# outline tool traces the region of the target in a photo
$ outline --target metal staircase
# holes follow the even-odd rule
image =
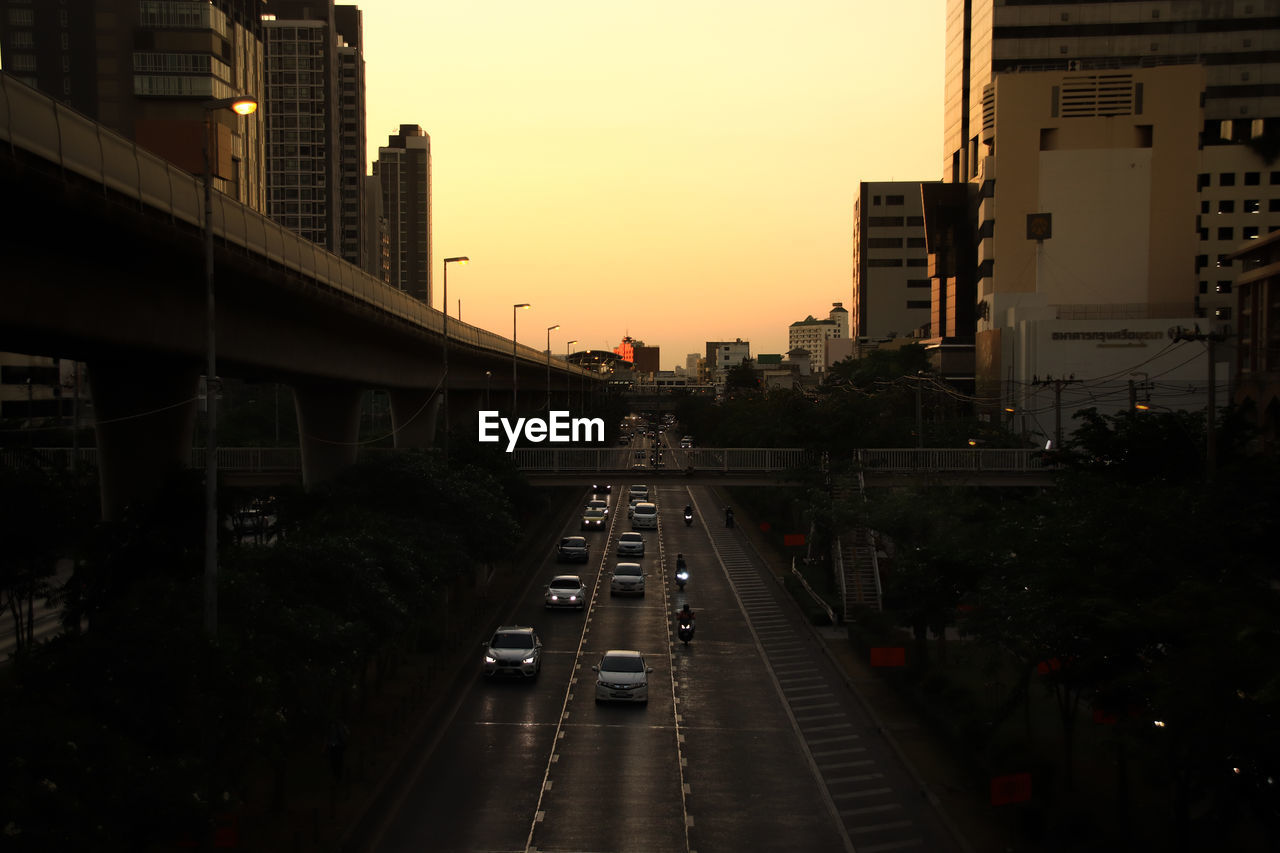
[[[882,595],[875,544],[871,531],[864,527],[857,527],[838,536],[834,548],[833,561],[840,584],[845,622],[849,621],[858,608],[871,608],[877,611],[882,610]],[[833,486],[833,498],[847,498],[852,492],[851,486],[838,484]],[[862,475],[858,474],[858,490],[865,500]]]

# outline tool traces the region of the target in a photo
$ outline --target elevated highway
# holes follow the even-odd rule
[[[169,470],[185,464],[191,448],[207,342],[203,182],[109,129],[0,72],[0,251],[5,260],[0,329],[5,351],[85,361],[89,366],[108,515],[132,497],[153,493]],[[433,445],[443,383],[444,315],[424,303],[309,242],[220,192],[212,194],[218,368],[223,376],[288,384],[294,392],[302,438],[303,472],[307,480],[323,479],[355,460],[360,397],[369,388],[388,390],[397,446],[424,447]],[[530,390],[519,398],[521,412],[540,410],[549,394],[562,409],[568,376],[589,394],[600,376],[478,327],[452,320],[448,325],[450,414],[455,423],[471,417],[485,398],[510,413],[517,386]]]

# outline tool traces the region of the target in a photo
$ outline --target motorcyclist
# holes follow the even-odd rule
[[[687,602],[683,605],[682,609],[677,612],[678,621],[683,624],[693,625],[696,617],[694,613]]]
[[[682,553],[678,553],[676,560],[676,568],[677,572],[687,569],[686,561]]]
[[[693,509],[691,505],[687,505],[684,509],[684,514],[686,518],[692,517],[693,513]]]

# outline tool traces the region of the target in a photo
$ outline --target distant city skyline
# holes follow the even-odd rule
[[[434,256],[468,255],[473,262],[450,277],[450,316],[487,329],[509,335],[511,303],[532,303],[520,343],[544,349],[546,327],[556,323],[551,352],[563,355],[566,340],[578,339],[574,349],[612,349],[626,333],[663,349],[663,370],[715,340],[751,340],[753,352],[784,353],[789,323],[851,299],[853,207],[860,180],[937,180],[941,149],[945,0],[911,0],[890,6],[817,0],[787,4],[707,0],[693,5],[659,0],[641,7],[583,2],[441,6],[402,0],[357,2],[363,14],[369,151],[402,124],[419,124],[432,137]]]

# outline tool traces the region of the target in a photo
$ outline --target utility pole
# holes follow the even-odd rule
[[[1062,434],[1061,411],[1061,396],[1062,390],[1065,386],[1077,383],[1081,380],[1076,380],[1073,373],[1066,379],[1055,379],[1050,376],[1043,380],[1033,377],[1032,386],[1053,386],[1055,395],[1055,440],[1057,449],[1061,449],[1063,441]]]
[[[1215,344],[1226,339],[1225,334],[1214,332],[1201,332],[1197,323],[1192,331],[1179,326],[1173,329],[1173,342],[1192,341],[1201,341],[1207,344],[1207,397],[1206,420],[1206,480],[1212,480],[1216,467],[1216,442],[1215,438],[1216,398]]]

